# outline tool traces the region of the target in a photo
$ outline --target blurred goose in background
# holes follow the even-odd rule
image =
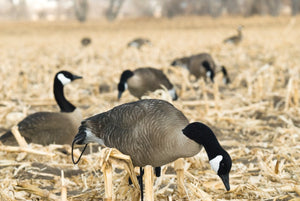
[[[142,46],[147,44],[150,45],[152,44],[149,39],[141,38],[137,38],[131,41],[127,44],[127,47],[137,47],[135,48],[140,49]]]
[[[85,37],[81,39],[81,44],[84,48],[85,47],[91,44],[91,39],[89,37]]]
[[[238,35],[235,35],[225,39],[223,42],[225,43],[229,43],[232,44],[237,45],[241,42],[242,38],[242,31],[243,27],[241,24],[237,29]]]
[[[229,173],[231,169],[232,163],[230,155],[222,148],[212,130],[204,124],[199,122],[189,123],[184,114],[167,101],[155,99],[145,99],[139,101],[123,104],[116,107],[106,112],[98,114],[83,120],[79,129],[78,133],[75,137],[73,143],[81,145],[96,142],[101,145],[107,147],[116,148],[124,154],[128,155],[132,158],[133,165],[141,168],[141,172],[143,172],[142,167],[149,165],[156,168],[174,161],[179,158],[191,157],[197,154],[204,147],[208,157],[211,166],[224,183],[226,190],[230,190],[229,177]],[[140,186],[142,189],[142,179],[140,179]]]
[[[55,75],[54,80],[54,93],[55,99],[57,103],[60,108],[60,112],[38,112],[30,115],[17,124],[20,132],[20,133],[25,139],[29,143],[35,143],[44,145],[48,145],[53,143],[58,144],[71,144],[73,139],[76,134],[82,118],[81,112],[65,98],[63,89],[65,85],[77,79],[81,79],[82,77],[73,74],[67,71],[60,71]],[[0,137],[1,142],[6,145],[18,145],[10,130]]]
[[[139,68],[133,71],[129,70],[125,70],[121,75],[119,84],[118,85],[118,99],[120,99],[123,93],[127,88],[131,94],[139,99],[148,92],[152,92],[158,89],[163,89],[162,85],[163,86],[167,89],[169,93],[173,100],[177,100],[178,96],[177,95],[174,87],[165,74],[160,70],[154,68],[148,67],[144,67],[146,68]]]
[[[178,58],[172,61],[171,66],[179,66],[188,70],[196,79],[197,81],[199,78],[203,78],[206,82],[208,77],[213,83],[215,75],[215,74],[221,70],[217,70],[217,66],[214,61],[211,55],[207,53],[199,53],[201,54],[194,55],[187,57]],[[225,84],[228,84],[229,78],[226,70],[224,66],[223,67],[225,70],[226,74],[222,71],[224,79],[223,80]]]

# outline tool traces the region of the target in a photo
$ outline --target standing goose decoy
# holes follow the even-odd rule
[[[141,38],[137,38],[131,41],[127,44],[127,47],[134,47],[138,49],[139,49],[143,46],[147,44],[150,45],[152,44],[150,40],[149,39]]]
[[[123,92],[128,88],[129,92],[134,96],[140,99],[144,95],[148,92],[152,92],[158,89],[162,89],[162,85],[167,89],[169,93],[173,100],[177,100],[178,96],[177,95],[174,87],[169,80],[165,74],[160,70],[154,68],[148,67],[144,68],[139,68],[133,71],[127,70],[126,70],[121,74],[120,81],[118,85],[118,99],[120,99],[122,95]]]
[[[178,58],[172,61],[171,66],[179,66],[186,69],[190,72],[190,74],[194,75],[197,81],[199,78],[203,78],[206,82],[207,78],[208,78],[213,82],[215,74],[220,71],[216,64],[215,63],[211,55],[207,53],[200,53],[200,54],[189,56],[191,57],[186,57]],[[223,72],[223,77],[226,77],[226,79],[229,79],[227,73],[226,76]]]
[[[67,84],[77,79],[81,79],[82,77],[73,74],[67,71],[60,71],[55,75],[54,82],[54,93],[55,99],[61,111],[59,112],[38,112],[30,115],[17,124],[21,135],[25,138],[28,143],[35,143],[44,145],[48,145],[53,143],[58,144],[71,144],[73,139],[76,134],[82,118],[81,112],[64,97],[63,87]],[[9,131],[1,136],[0,139],[1,142],[6,145],[18,145],[11,131]]]
[[[232,44],[237,45],[241,42],[242,38],[242,32],[243,26],[240,25],[237,29],[238,35],[235,35],[225,39],[223,42],[225,43],[229,43]]]
[[[134,166],[142,167],[150,165],[156,168],[174,161],[179,158],[191,157],[197,154],[204,147],[208,156],[209,161],[212,168],[218,175],[224,183],[226,190],[230,190],[229,178],[229,174],[232,164],[231,157],[221,146],[212,130],[204,124],[199,122],[189,123],[187,119],[182,112],[177,109],[171,104],[165,101],[156,99],[146,99],[120,105],[106,112],[95,115],[82,121],[81,125],[77,134],[74,139],[73,144],[86,144],[96,142],[100,145],[117,149],[123,153],[130,156]]]

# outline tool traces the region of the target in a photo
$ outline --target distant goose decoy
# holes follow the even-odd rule
[[[191,157],[197,154],[204,147],[208,156],[209,161],[212,168],[218,175],[224,183],[226,190],[230,190],[229,177],[229,173],[231,169],[232,163],[230,155],[222,148],[212,130],[204,124],[199,122],[189,123],[184,114],[168,102],[156,99],[145,99],[139,101],[123,104],[116,107],[106,112],[98,114],[83,120],[77,134],[74,139],[73,143],[81,145],[96,142],[103,146],[114,148],[131,157],[134,166],[142,167],[149,165],[156,168],[174,161],[179,158]]]
[[[202,77],[206,82],[208,77],[213,83],[215,75],[215,74],[220,71],[214,61],[211,55],[207,53],[201,53],[199,54],[194,55],[187,57],[177,58],[171,62],[171,66],[179,66],[186,69],[190,72],[190,74],[194,75],[196,79],[197,80]],[[224,74],[222,70],[223,75],[224,79],[226,76],[226,80],[229,79],[228,74]]]
[[[81,45],[85,47],[91,44],[91,39],[89,37],[85,37],[81,39]]]
[[[149,39],[141,38],[137,38],[131,41],[127,44],[127,47],[135,47],[139,49],[143,46],[147,44],[150,45],[151,45],[151,43]]]
[[[242,32],[243,26],[240,25],[237,29],[238,35],[235,35],[227,38],[222,42],[227,43],[238,45],[241,41],[242,39]]]
[[[58,144],[71,144],[74,137],[76,133],[82,119],[81,112],[65,98],[63,90],[63,86],[77,79],[83,78],[80,76],[74,75],[67,71],[60,71],[55,75],[54,82],[54,93],[55,99],[61,111],[59,112],[38,112],[30,115],[17,124],[21,135],[25,138],[28,143],[35,143],[44,145],[48,145],[53,143]],[[9,131],[1,136],[0,139],[1,142],[6,145],[18,145],[11,131]]]
[[[139,68],[133,71],[129,70],[125,70],[121,75],[119,84],[118,85],[118,99],[120,99],[122,95],[123,92],[128,88],[129,92],[134,96],[140,99],[144,95],[148,92],[152,92],[158,89],[162,89],[162,85],[167,89],[169,93],[173,100],[177,100],[178,96],[177,95],[174,87],[169,80],[165,74],[160,70],[154,68],[148,67],[144,68]]]

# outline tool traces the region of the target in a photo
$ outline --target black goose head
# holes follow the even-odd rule
[[[198,122],[194,122],[185,127],[182,131],[184,135],[185,135],[192,140],[193,140],[199,144],[203,145],[205,149],[209,159],[210,164],[213,170],[216,172],[223,182],[226,189],[228,191],[230,190],[229,177],[229,173],[231,169],[232,163],[232,161],[230,155],[222,148],[213,132],[209,127],[202,123]]]
[[[56,74],[55,79],[55,81],[57,81],[63,85],[63,86],[77,79],[81,79],[83,77],[75,75],[67,71],[60,71]]]
[[[61,112],[72,112],[77,108],[73,105],[65,98],[63,90],[63,87],[67,84],[77,79],[81,79],[83,77],[75,75],[67,71],[60,71],[55,75],[54,84],[54,93],[55,99],[61,110]]]
[[[208,77],[210,78],[212,82],[214,82],[214,78],[215,74],[213,68],[212,70],[211,66],[208,61],[203,61],[202,64],[203,67],[205,68],[207,77]]]
[[[122,95],[122,94],[127,88],[127,83],[126,83],[128,79],[134,75],[132,71],[128,70],[126,70],[121,74],[120,81],[118,84],[118,99],[120,99]]]
[[[231,82],[226,69],[225,66],[221,66],[221,70],[223,75],[223,80],[224,84],[229,84]]]

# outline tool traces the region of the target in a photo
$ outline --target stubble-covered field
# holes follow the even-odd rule
[[[95,21],[80,24],[76,22],[0,22],[0,132],[4,133],[29,114],[40,111],[59,111],[53,96],[53,77],[58,70],[67,70],[84,77],[65,87],[66,97],[75,105],[80,108],[84,117],[106,111],[119,104],[138,100],[126,91],[119,102],[117,98],[117,85],[122,70],[150,66],[163,70],[175,85],[180,98],[172,103],[185,114],[191,122],[196,121],[204,122],[214,129],[219,140],[232,157],[233,163],[230,177],[231,191],[226,192],[222,182],[210,167],[204,150],[194,157],[185,159],[185,192],[181,196],[177,190],[176,175],[172,164],[164,166],[162,176],[154,181],[154,196],[156,200],[300,200],[300,109],[299,105],[300,45],[300,29],[299,18],[282,17],[278,18],[259,17],[249,18],[221,18],[217,19],[192,17],[154,20],[150,19],[126,20],[113,22]],[[0,145],[0,200],[59,200],[62,189],[66,186],[68,200],[104,200],[104,176],[100,170],[104,163],[100,152],[83,156],[83,160],[77,165],[73,165],[70,154],[70,146],[54,145],[44,146],[30,143],[29,148],[23,149]],[[222,75],[217,75],[215,84],[206,83],[202,80],[195,82],[185,69],[171,67],[170,63],[175,58],[195,54],[208,51],[213,57],[218,65],[226,65],[231,81],[229,85],[222,84]],[[128,184],[128,176],[122,165],[114,165],[113,177],[114,189],[114,198],[122,200],[133,200],[137,190]],[[238,46],[222,43],[223,39],[235,33],[238,25],[244,25],[243,40]],[[145,46],[140,49],[126,47],[128,42],[136,37],[146,37],[152,41],[152,46]],[[80,39],[86,36],[92,38],[92,45],[81,48]],[[158,91],[146,97],[160,98],[170,100],[164,92]],[[61,176],[61,169],[64,173],[64,180]]]

